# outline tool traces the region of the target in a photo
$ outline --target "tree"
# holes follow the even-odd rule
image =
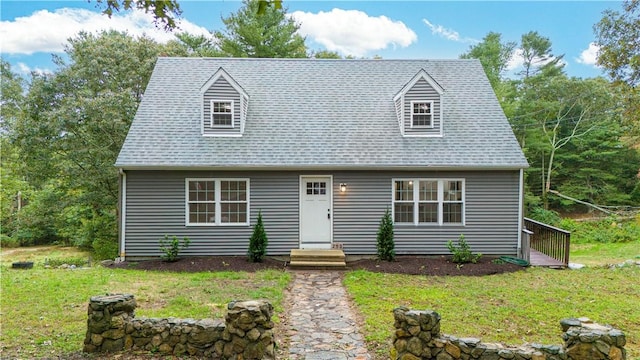
[[[640,84],[640,42],[637,40],[640,39],[640,0],[626,0],[623,4],[623,13],[611,10],[607,10],[603,13],[603,17],[594,27],[594,31],[596,35],[596,44],[599,48],[598,58],[597,63],[607,70],[608,74],[615,80],[622,81],[634,87]]]
[[[637,177],[640,160],[640,152],[622,143],[623,133],[621,127],[616,121],[602,121],[596,128],[586,135],[566,145],[566,150],[556,155],[558,162],[564,165],[555,169],[557,188],[559,192],[588,203],[619,206],[639,204],[640,198],[633,198],[633,192],[640,182]],[[565,207],[575,208],[577,203],[560,199],[560,204]],[[591,211],[593,209],[589,208],[585,210]]]
[[[521,43],[522,57],[524,61],[521,75],[526,79],[535,75],[541,72],[545,72],[549,76],[554,76],[560,74],[564,65],[561,61],[564,55],[558,56],[552,55],[551,41],[547,38],[540,35],[535,31],[531,31],[521,36]]]
[[[279,58],[303,58],[308,56],[304,38],[297,34],[299,27],[294,20],[286,16],[286,9],[270,6],[266,8],[264,14],[258,14],[259,0],[243,0],[244,6],[235,13],[222,20],[226,27],[224,32],[216,31],[215,36],[221,51],[227,56],[234,57]]]
[[[111,17],[113,13],[122,10],[129,10],[134,8],[142,10],[146,13],[151,13],[154,17],[157,26],[158,22],[168,31],[174,30],[177,26],[176,21],[182,13],[182,11],[177,0],[96,0],[99,6],[106,6],[102,13]],[[257,14],[262,15],[270,8],[278,10],[282,9],[282,0],[258,0]]]
[[[552,184],[561,168],[571,168],[573,172],[577,172],[579,168],[585,164],[585,158],[573,158],[573,162],[556,164],[556,156],[572,153],[569,151],[561,153],[564,148],[575,151],[571,146],[580,140],[584,140],[594,131],[600,129],[609,129],[619,123],[619,113],[617,109],[618,100],[612,93],[609,84],[602,79],[587,79],[569,78],[564,75],[550,78],[538,86],[527,88],[523,94],[522,101],[528,104],[527,110],[531,115],[530,127],[527,131],[528,145],[524,150],[533,166],[531,171],[538,169],[540,177],[534,176],[529,180],[544,179],[541,193],[545,207],[548,208],[547,194],[552,190]],[[563,184],[561,180],[558,184],[555,188]]]
[[[248,250],[248,257],[251,262],[262,262],[266,253],[268,242],[268,238],[264,226],[261,211],[259,211],[257,221],[254,227],[252,235],[250,239]]]
[[[324,50],[319,50],[321,51],[316,51],[309,54],[311,58],[322,59],[342,59],[341,55],[334,51]]]
[[[393,223],[389,209],[386,209],[385,213],[382,218],[379,227],[377,234],[377,250],[378,256],[380,260],[393,261],[395,257],[394,228]]]
[[[179,4],[177,0],[96,0],[99,6],[106,6],[102,13],[111,17],[113,13],[123,10],[137,9],[142,10],[146,13],[151,13],[154,17],[156,24],[160,23],[167,31],[175,29],[177,27],[176,20],[182,13]]]
[[[193,56],[198,57],[219,57],[224,55],[216,46],[212,37],[208,37],[204,35],[196,35],[188,33],[180,33],[175,35],[176,39],[169,42],[164,46],[164,55],[169,56],[178,56],[189,57]]]
[[[118,197],[117,169],[113,166],[151,74],[161,46],[146,37],[134,38],[124,33],[110,31],[95,35],[83,33],[71,39],[65,50],[69,58],[68,63],[60,58],[54,59],[59,68],[52,76],[34,76],[25,103],[24,115],[20,118],[11,134],[20,151],[22,161],[27,164],[25,178],[47,199],[56,199],[41,204],[55,203],[58,208],[53,212],[56,237],[70,240],[91,247],[105,257],[117,249],[116,208]],[[53,186],[56,191],[44,191]]]
[[[23,78],[13,72],[9,63],[0,57],[0,73],[1,77],[0,84],[0,131],[4,134],[12,127],[20,113],[22,108],[22,103],[24,100],[23,90],[24,92],[24,82]]]
[[[602,19],[593,27],[596,35],[596,44],[599,48],[597,63],[604,68],[612,79],[619,83],[620,88],[624,95],[626,133],[630,138],[640,134],[640,124],[637,120],[640,116],[640,90],[638,86],[640,82],[640,35],[640,0],[628,0],[623,3],[623,13],[611,10],[605,11]]]
[[[29,196],[31,188],[19,173],[21,168],[17,150],[10,140],[9,135],[22,113],[24,102],[24,80],[17,74],[13,72],[9,63],[0,58],[0,144],[0,231],[5,235],[10,235],[15,229],[18,210],[22,207],[24,198]]]
[[[469,50],[460,56],[461,59],[479,59],[495,92],[503,78],[503,73],[507,68],[509,61],[513,55],[516,44],[515,42],[502,42],[500,33],[493,32],[489,32],[480,43],[470,46]]]

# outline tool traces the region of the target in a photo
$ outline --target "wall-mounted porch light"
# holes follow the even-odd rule
[[[347,184],[345,183],[341,183],[340,186],[340,191],[342,192],[346,192],[347,186]]]

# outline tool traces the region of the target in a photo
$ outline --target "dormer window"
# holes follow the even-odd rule
[[[201,88],[202,103],[201,118],[201,132],[203,136],[235,136],[239,137],[243,135],[245,127],[249,98],[248,94],[244,90],[224,69],[219,68],[205,84]]]
[[[444,101],[444,89],[422,68],[393,98],[396,113],[401,134],[405,137],[421,136],[428,137],[443,137],[444,114],[443,110],[445,106]]]
[[[212,100],[211,103],[211,121],[212,127],[233,127],[233,118],[234,114],[233,107],[233,100],[226,101]]]
[[[411,116],[411,127],[433,127],[432,117],[433,118],[433,101],[411,101],[411,108],[412,109]]]

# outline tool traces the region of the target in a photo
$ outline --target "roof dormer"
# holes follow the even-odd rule
[[[421,69],[399,92],[394,98],[395,107],[401,134],[404,136],[434,136],[439,137],[443,136],[443,101],[442,97],[444,90],[425,70]]]
[[[221,67],[216,72],[201,88],[202,98],[202,112],[201,131],[203,136],[243,136],[249,97],[242,87]]]

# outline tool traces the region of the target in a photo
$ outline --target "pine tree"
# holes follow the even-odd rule
[[[385,213],[381,220],[378,232],[377,233],[377,248],[378,256],[381,260],[392,261],[395,259],[395,251],[393,223],[389,209],[386,209]]]
[[[253,233],[250,239],[248,254],[249,260],[252,262],[262,262],[266,253],[268,243],[268,239],[264,227],[261,212],[260,210],[258,217],[256,224],[255,224]]]
[[[237,12],[222,20],[226,30],[214,32],[220,50],[227,56],[232,57],[269,58],[307,58],[307,50],[304,37],[300,36],[297,32],[301,26],[288,16],[286,8],[275,6],[259,7],[262,1],[254,0],[244,0],[243,5]]]

